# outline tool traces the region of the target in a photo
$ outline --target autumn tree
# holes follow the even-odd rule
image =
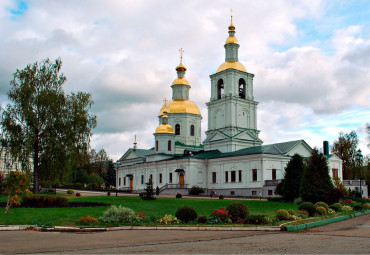
[[[1,123],[5,140],[13,158],[21,162],[23,169],[30,170],[30,159],[32,157],[34,193],[38,193],[39,182],[42,181],[54,184],[63,180],[73,167],[74,158],[81,151],[86,151],[89,145],[92,130],[96,125],[96,117],[88,113],[92,105],[91,95],[83,92],[65,94],[62,87],[66,80],[65,76],[60,73],[62,62],[59,58],[53,63],[48,59],[28,65],[22,70],[17,70],[12,81],[10,82],[11,88],[8,94],[8,98],[10,102],[2,112]]]
[[[11,206],[20,204],[21,198],[20,196],[28,192],[28,188],[30,183],[29,178],[27,174],[19,171],[11,171],[7,176],[5,179],[5,192],[8,195],[5,210],[6,214],[11,207]]]
[[[332,152],[339,156],[342,159],[343,179],[347,180],[359,178],[358,174],[355,167],[355,160],[356,150],[359,143],[359,139],[355,131],[351,131],[350,133],[346,133],[340,132],[339,135],[338,140],[334,141],[332,148]]]
[[[284,178],[282,179],[281,186],[281,193],[285,201],[293,202],[295,198],[298,198],[300,189],[302,176],[305,168],[305,165],[303,159],[299,154],[295,154],[290,160],[287,165],[285,169]]]
[[[300,193],[301,197],[304,201],[312,202],[325,201],[327,192],[334,187],[329,174],[329,169],[327,160],[324,154],[320,153],[317,148],[314,148],[311,153],[310,157],[307,161],[306,167],[302,177],[302,181],[300,189]]]

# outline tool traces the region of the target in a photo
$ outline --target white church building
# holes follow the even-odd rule
[[[296,153],[309,158],[312,148],[303,140],[289,141],[280,143],[265,145],[259,137],[259,131],[257,127],[257,108],[258,104],[253,95],[253,84],[254,74],[248,72],[244,66],[238,60],[238,51],[240,46],[235,35],[235,27],[232,21],[228,29],[228,37],[225,43],[225,62],[221,64],[216,73],[210,75],[210,82],[211,95],[210,100],[206,103],[208,110],[208,128],[205,141],[201,142],[201,124],[202,116],[196,104],[189,99],[190,84],[185,77],[186,69],[182,62],[176,67],[177,77],[172,84],[172,100],[164,103],[159,112],[159,126],[154,130],[154,147],[150,149],[138,149],[135,140],[134,147],[129,149],[118,161],[117,184],[119,189],[135,192],[141,192],[146,188],[146,184],[151,177],[154,187],[159,187],[162,194],[174,194],[178,193],[187,194],[190,187],[197,186],[204,188],[207,194],[213,189],[217,195],[234,196],[263,197],[274,196],[275,187],[283,177],[285,168],[291,157]],[[342,160],[335,155],[329,155],[328,146],[323,149],[328,159],[331,177],[337,177],[342,180]]]

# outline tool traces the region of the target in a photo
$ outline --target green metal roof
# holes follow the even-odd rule
[[[134,153],[140,157],[145,158],[147,156],[155,153],[155,151],[150,149],[149,150],[145,149],[131,149]]]
[[[200,146],[188,145],[184,144],[178,141],[175,141],[175,145],[180,146],[191,148],[204,148],[204,145],[202,144],[198,145]]]

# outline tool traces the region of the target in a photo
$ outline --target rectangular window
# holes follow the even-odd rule
[[[126,186],[126,177],[123,178],[124,182],[124,186]],[[120,179],[121,181],[121,178]]]
[[[272,190],[268,190],[268,195],[271,196],[272,194]]]
[[[141,175],[141,184],[144,184],[144,175]]]
[[[231,171],[231,182],[235,182],[236,180],[236,171]]]
[[[253,181],[257,181],[257,169],[252,169],[252,179]]]
[[[217,181],[217,176],[216,172],[212,172],[212,183],[216,183]]]
[[[169,183],[172,183],[173,182],[172,173],[169,173]]]
[[[228,179],[228,171],[226,171],[225,174],[225,182],[226,182],[230,181]]]
[[[119,178],[119,186],[121,186],[121,178]]]
[[[276,169],[272,169],[272,180],[276,180]]]
[[[332,175],[333,179],[339,178],[338,177],[338,169],[332,169]]]
[[[159,183],[163,184],[162,183],[162,174],[159,174]]]
[[[153,175],[151,173],[149,179],[150,180],[153,182]]]
[[[256,194],[257,196],[256,191],[252,191],[252,195],[255,196]]]
[[[242,182],[242,170],[240,170],[238,171],[239,175],[239,182]]]

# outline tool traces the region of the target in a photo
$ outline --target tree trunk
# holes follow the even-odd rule
[[[34,144],[34,160],[33,165],[34,163],[33,171],[34,169],[33,187],[33,192],[34,194],[38,194],[39,192],[39,175],[38,177],[39,170],[39,149],[38,142],[39,144],[38,137],[38,132],[37,130],[36,140]]]
[[[7,213],[11,206],[10,199],[10,192],[8,195],[7,203],[5,209],[5,215]]]

